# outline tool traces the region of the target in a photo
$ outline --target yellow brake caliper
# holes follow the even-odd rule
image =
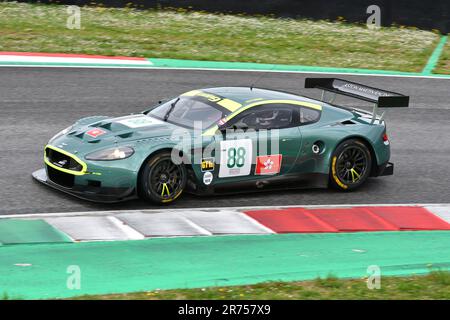
[[[353,167],[350,171],[351,171],[352,178],[352,182],[354,182],[358,179],[360,178],[360,174],[357,173],[356,170],[355,171]],[[356,176],[356,180],[355,178]]]
[[[161,197],[164,197],[165,191],[167,191],[167,196],[171,195],[170,194],[169,187],[168,189],[167,183],[163,183],[162,191],[161,193]]]

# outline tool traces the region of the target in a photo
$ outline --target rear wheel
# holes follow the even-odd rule
[[[330,177],[330,185],[335,188],[340,190],[347,191],[355,189],[362,185],[366,181],[370,174],[372,163],[371,154],[367,146],[362,141],[354,139],[349,139],[338,145],[331,158]]]
[[[180,196],[185,188],[187,179],[187,172],[185,167],[183,164],[177,165],[172,162],[170,152],[164,152],[155,155],[148,160],[141,171],[140,179],[140,194],[143,199],[159,204],[167,204],[172,202]]]

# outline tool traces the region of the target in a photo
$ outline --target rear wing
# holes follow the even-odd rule
[[[377,116],[378,107],[408,107],[409,103],[409,96],[407,96],[394,92],[387,91],[345,80],[334,78],[305,78],[305,88],[315,88],[323,90],[322,97],[322,101],[324,101],[325,91],[331,92],[335,94],[339,94],[374,103],[372,123],[374,122]],[[384,115],[383,113],[380,118],[380,123]],[[335,99],[333,98],[331,102]]]

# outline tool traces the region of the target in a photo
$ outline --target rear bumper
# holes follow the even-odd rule
[[[71,187],[65,187],[50,180],[44,167],[32,173],[32,177],[37,181],[45,185],[65,193],[87,201],[103,203],[115,203],[138,198],[137,197],[136,192],[134,188],[118,188],[100,187],[86,186],[74,185]]]
[[[379,166],[378,167],[375,176],[382,176],[393,175],[394,171],[394,164],[390,162],[387,162]]]

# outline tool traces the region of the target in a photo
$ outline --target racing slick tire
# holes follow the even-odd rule
[[[331,158],[330,175],[329,173],[330,181],[330,186],[341,191],[351,191],[361,186],[367,179],[370,175],[372,164],[372,157],[370,151],[365,143],[357,139],[348,139],[339,144],[333,153]]]
[[[171,152],[168,151],[159,153],[147,159],[141,171],[138,184],[139,184],[139,194],[142,199],[153,202],[153,203],[162,205],[171,203],[179,197],[185,189],[187,180],[187,171],[184,164],[177,165],[171,161]]]

